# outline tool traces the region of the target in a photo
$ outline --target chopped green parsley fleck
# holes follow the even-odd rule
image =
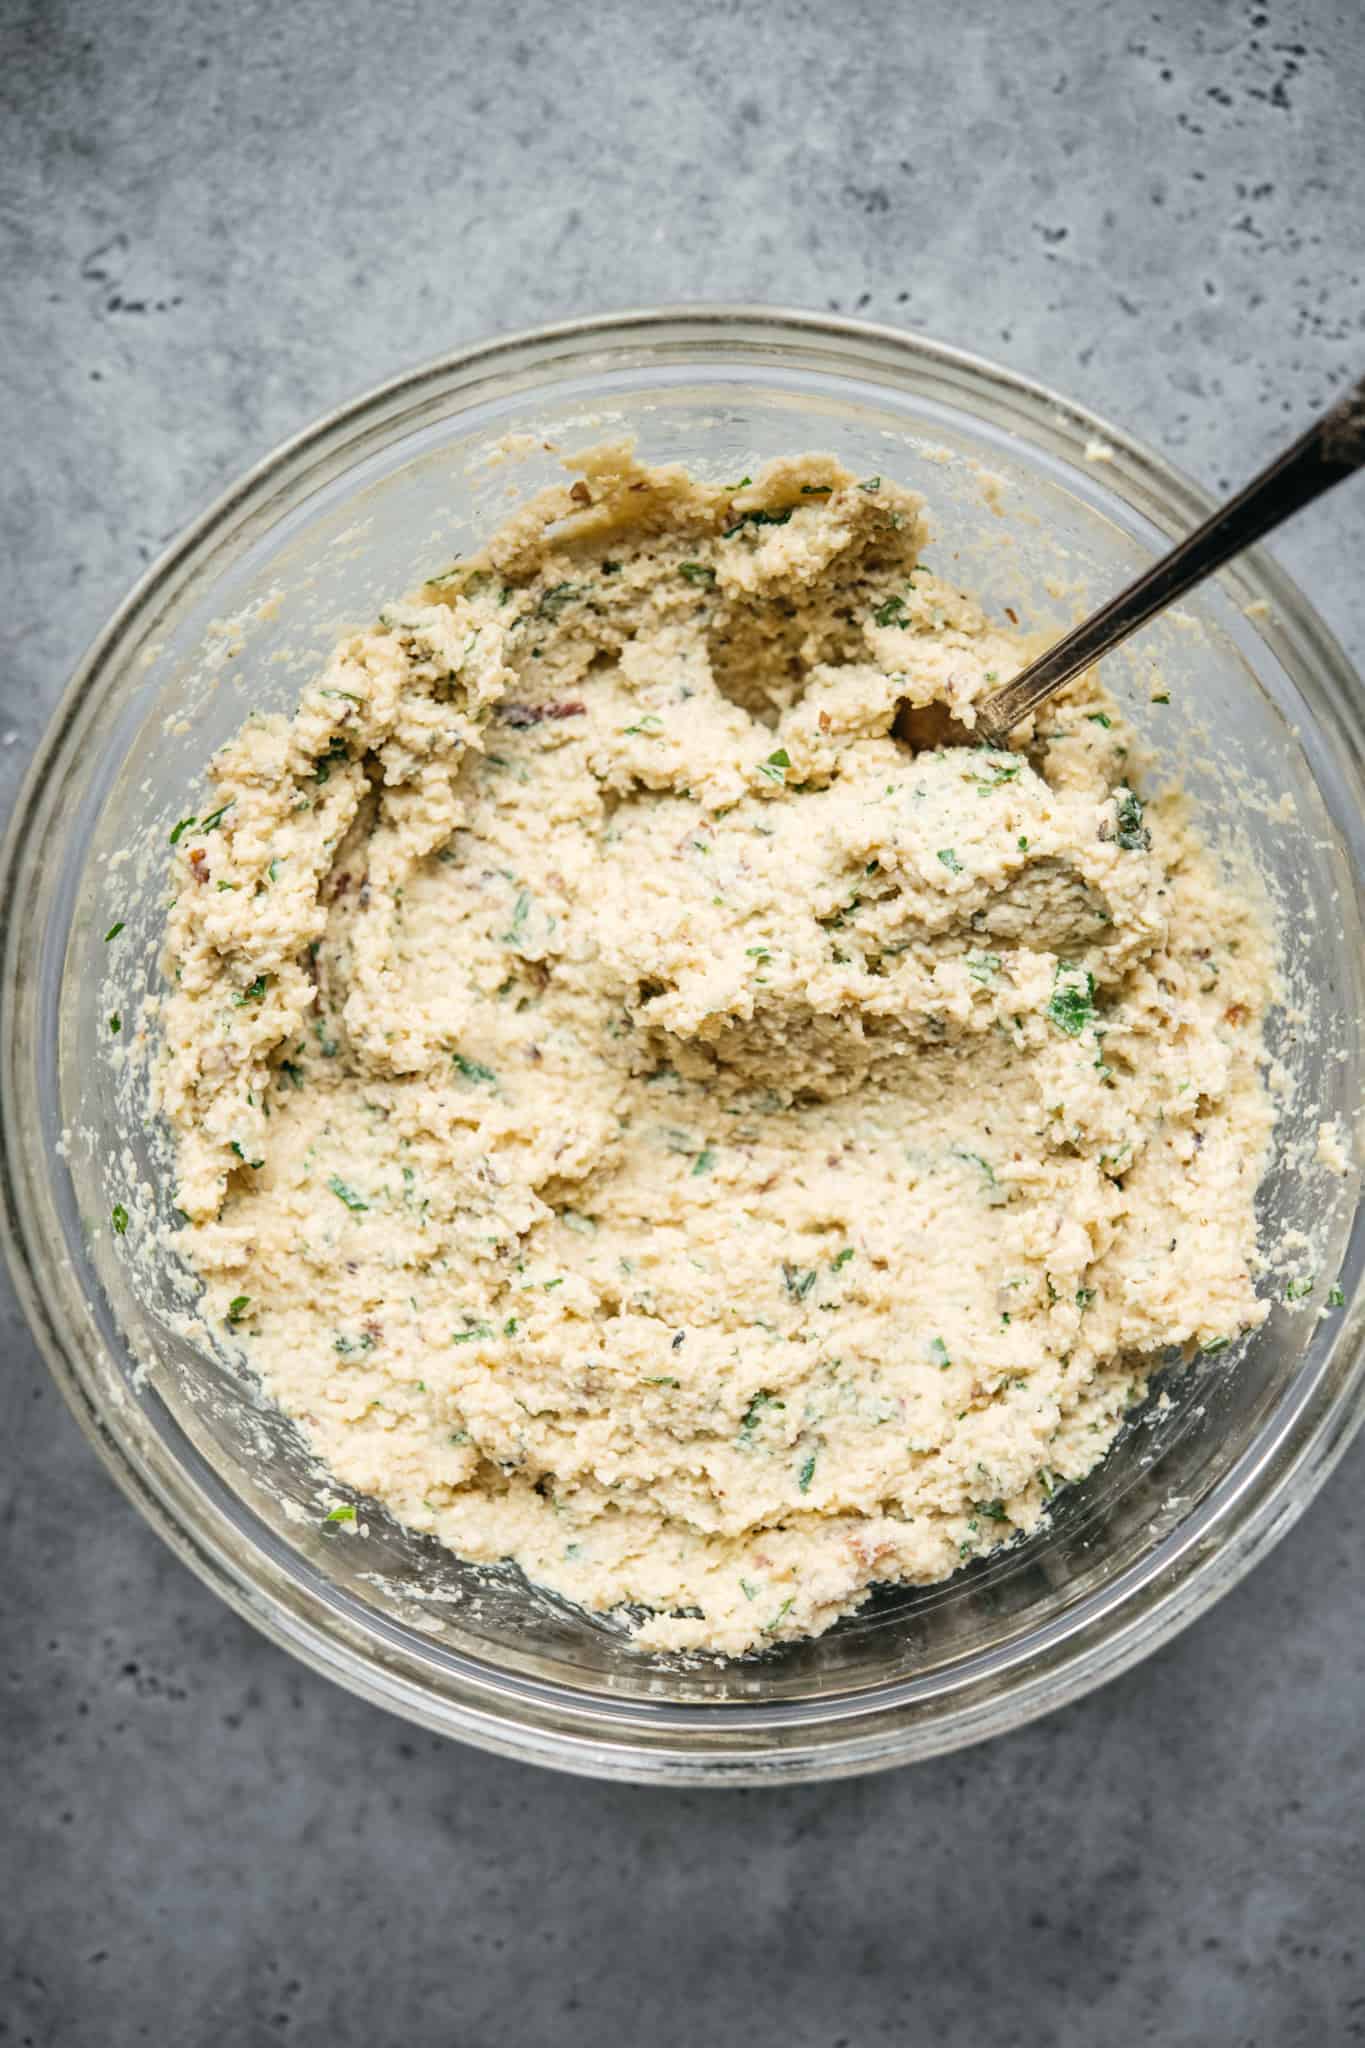
[[[816,1269],[801,1269],[791,1262],[783,1260],[782,1266],[783,1286],[789,1298],[795,1302],[803,1301],[814,1286],[818,1277]]]
[[[495,1083],[497,1078],[493,1070],[455,1050],[452,1054],[452,1061],[459,1073],[467,1080],[478,1083]]]
[[[575,597],[581,594],[577,586],[568,581],[555,586],[543,593],[536,607],[535,616],[553,621]]]
[[[760,1390],[753,1397],[741,1421],[739,1442],[742,1447],[748,1447],[766,1409],[785,1410],[785,1402],[765,1390]]]
[[[1045,1011],[1049,1018],[1067,1036],[1077,1036],[1094,1023],[1094,976],[1087,970],[1059,965],[1056,975],[1054,989]]]
[[[1122,788],[1116,794],[1116,836],[1118,845],[1125,850],[1148,850],[1151,845],[1151,834],[1143,822],[1145,808],[1141,799],[1130,789]]]
[[[783,526],[791,519],[793,508],[776,511],[760,508],[740,513],[733,524],[725,530],[722,537],[727,540],[736,536],[747,526]]]
[[[785,1617],[795,1604],[795,1596],[788,1596],[771,1619],[766,1623],[762,1625],[762,1634],[774,1634]]]

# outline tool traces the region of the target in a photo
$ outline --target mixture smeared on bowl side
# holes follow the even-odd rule
[[[1099,1461],[1165,1347],[1217,1349],[1264,1317],[1252,1285],[1253,1203],[1272,1120],[1258,1060],[1273,963],[1263,921],[1222,879],[1171,797],[1145,803],[1124,772],[1131,736],[1092,680],[1046,709],[1009,752],[971,744],[972,705],[1022,665],[1021,641],[921,562],[922,502],[886,478],[855,479],[827,456],[779,462],[740,486],[709,486],[606,447],[576,459],[577,480],[537,497],[482,549],[341,645],[292,718],[254,716],[213,761],[209,814],[178,829],[159,1098],[177,1133],[184,1247],[206,1284],[205,1314],[228,1329],[336,1476],[472,1560],[505,1560],[588,1609],[628,1608],[643,1646],[740,1652],[825,1628],[881,1580],[935,1581],[1038,1521],[1055,1489]]]

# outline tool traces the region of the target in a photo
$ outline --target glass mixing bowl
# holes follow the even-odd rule
[[[1208,509],[1203,494],[1125,437],[1037,386],[976,359],[899,332],[801,314],[712,309],[618,316],[560,326],[457,352],[349,404],[271,455],[222,498],[142,580],[70,683],[19,799],[3,864],[3,1206],[17,1287],[58,1384],[120,1484],[188,1564],[271,1637],[342,1684],[433,1729],[540,1763],[631,1780],[759,1782],[850,1773],[914,1759],[1006,1729],[1084,1692],[1152,1650],[1233,1583],[1292,1522],[1332,1468],[1362,1413],[1359,1189],[1314,1163],[1318,1121],[1336,1116],[1349,1134],[1360,1097],[1365,829],[1361,684],[1313,612],[1268,558],[1252,555],[1107,663],[1106,679],[1150,743],[1149,779],[1178,774],[1222,853],[1261,875],[1281,930],[1286,988],[1270,1032],[1284,1087],[1274,1162],[1260,1196],[1265,1235],[1319,1275],[1307,1303],[1278,1304],[1254,1339],[1169,1377],[1090,1479],[1059,1497],[1049,1529],[935,1587],[886,1589],[825,1636],[730,1664],[643,1657],[613,1622],[583,1615],[505,1570],[475,1569],[369,1509],[364,1534],[322,1528],[324,1474],[232,1354],[194,1348],[180,1328],[194,1289],[148,1215],[172,1225],[166,1140],[148,1106],[145,1074],[108,1029],[157,989],[168,827],[195,806],[205,760],[252,706],[287,707],[336,634],[485,533],[514,500],[558,473],[556,451],[630,432],[644,455],[730,479],[783,452],[829,448],[858,473],[884,470],[925,493],[933,521],[930,562],[1028,623],[1061,623],[1120,585]],[[134,1211],[123,1235],[109,1223],[118,1202]],[[1172,702],[1151,704],[1156,663]]]

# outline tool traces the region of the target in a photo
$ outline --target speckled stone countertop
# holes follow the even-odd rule
[[[1170,0],[1158,9],[1117,0],[887,0],[471,5],[362,0],[0,0],[0,268],[5,662],[0,670],[0,812],[76,657],[139,570],[211,495],[277,439],[367,383],[469,337],[593,309],[679,299],[762,299],[863,313],[982,351],[1091,403],[1217,488],[1237,482],[1365,362],[1365,13],[1356,0]],[[422,1736],[294,1666],[195,1582],[112,1489],[49,1386],[8,1289],[0,1287],[0,1812],[0,2044],[58,2048],[584,2044],[1054,2048],[1149,2042],[1289,2047],[1365,2040],[1365,1442],[1266,1565],[1170,1648],[1077,1707],[993,1745],[874,1780],[785,1791],[669,1794],[567,1781]],[[1365,664],[1365,485],[1306,514],[1275,550]]]

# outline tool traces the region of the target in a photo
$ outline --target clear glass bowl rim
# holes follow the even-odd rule
[[[740,358],[780,374],[784,365],[866,378],[950,403],[1072,463],[1093,438],[1106,444],[1115,493],[1172,536],[1204,517],[1213,503],[1199,487],[1110,423],[1039,384],[967,352],[885,325],[767,306],[702,305],[625,311],[547,325],[454,350],[358,395],[281,444],[222,494],[143,575],[94,642],[67,686],[21,787],[0,856],[0,1219],[17,1294],[58,1388],[105,1465],[163,1539],[208,1584],[274,1641],[353,1692],[433,1730],[503,1754],[588,1775],[636,1782],[761,1783],[850,1775],[926,1757],[1005,1731],[1077,1698],[1151,1653],[1235,1584],[1289,1528],[1326,1480],[1365,1415],[1365,1349],[1358,1298],[1331,1357],[1301,1371],[1237,1463],[1181,1523],[1125,1572],[1016,1645],[983,1654],[924,1686],[912,1677],[825,1700],[777,1704],[641,1705],[529,1680],[469,1657],[440,1689],[398,1632],[382,1622],[362,1629],[252,1538],[249,1515],[210,1498],[156,1431],[136,1430],[102,1381],[76,1327],[80,1284],[39,1222],[52,1176],[32,1085],[38,960],[49,901],[41,882],[45,827],[78,777],[89,730],[114,689],[121,660],[192,581],[362,455],[500,389],[551,390],[557,376],[637,367],[646,357],[699,375]],[[1297,587],[1262,550],[1251,551],[1222,578],[1241,606],[1262,599],[1271,611],[1259,629],[1365,796],[1365,694],[1345,654]]]

